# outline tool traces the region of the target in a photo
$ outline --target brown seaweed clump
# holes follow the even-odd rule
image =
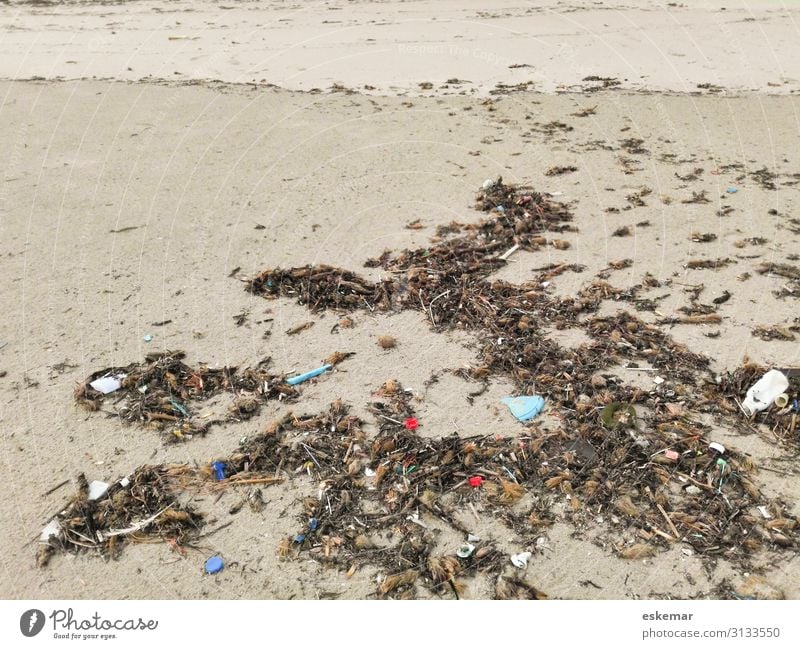
[[[126,544],[163,540],[178,548],[194,539],[204,524],[203,516],[189,505],[180,503],[181,491],[174,482],[171,466],[150,466],[146,465],[139,468],[131,475],[113,484],[100,497],[91,497],[89,485],[83,474],[79,475],[77,493],[54,518],[42,534],[36,560],[40,567],[47,565],[53,555],[59,552],[97,551],[106,558],[116,558]]]
[[[81,384],[76,387],[74,396],[78,405],[90,411],[99,410],[104,403],[111,402],[122,421],[140,424],[163,432],[168,441],[186,440],[197,434],[205,434],[211,426],[227,420],[244,420],[255,416],[264,402],[271,400],[293,401],[299,394],[299,390],[286,382],[286,377],[268,372],[269,358],[263,360],[254,368],[191,366],[184,362],[185,354],[179,350],[147,354],[143,363],[135,363],[122,367],[111,367],[95,371]],[[206,420],[196,412],[197,404],[224,393],[233,396],[226,418]],[[90,385],[95,379],[108,376],[119,377],[121,388],[105,395]],[[335,353],[325,361],[335,365],[352,355],[348,353]]]

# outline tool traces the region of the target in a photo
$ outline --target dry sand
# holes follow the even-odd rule
[[[246,275],[268,267],[327,262],[364,273],[363,262],[385,250],[424,246],[438,224],[479,219],[472,206],[475,189],[488,177],[528,183],[573,205],[579,232],[570,235],[571,249],[516,254],[498,276],[521,282],[537,267],[561,261],[586,265],[584,273],[560,275],[549,290],[568,295],[620,258],[635,263],[608,276],[616,287],[637,284],[647,272],[674,283],[657,310],[670,316],[689,301],[683,285],[705,284],[704,302],[728,289],[719,338],[707,338],[707,325],[677,325],[670,331],[676,339],[712,357],[715,370],[733,369],[746,357],[765,364],[800,365],[796,342],[763,342],[750,334],[757,324],[790,324],[797,315],[797,298],[777,299],[783,280],[753,272],[760,261],[793,263],[800,237],[787,226],[798,214],[800,159],[797,35],[799,12],[777,3],[705,3],[698,8],[539,3],[540,10],[493,1],[465,11],[453,3],[309,4],[243,3],[228,11],[209,3],[13,3],[0,9],[0,152],[0,424],[2,428],[0,518],[5,543],[0,597],[17,598],[363,598],[375,591],[376,571],[362,570],[350,578],[309,561],[281,563],[274,554],[279,539],[296,532],[299,498],[316,489],[311,482],[266,491],[266,512],[227,515],[237,495],[197,503],[219,525],[234,520],[184,561],[162,544],[128,547],[118,562],[87,555],[58,557],[43,571],[34,567],[35,537],[68,495],[69,485],[45,497],[50,488],[84,471],[89,479],[113,480],[145,462],[205,462],[228,451],[286,409],[273,403],[254,421],[217,428],[204,438],[165,447],[155,433],[74,409],[72,386],[97,368],[134,362],[153,349],[185,349],[191,362],[244,365],[271,354],[277,372],[310,368],[334,349],[357,352],[338,372],[305,386],[294,412],[314,413],[339,396],[361,413],[372,389],[394,377],[423,397],[418,413],[426,435],[516,432],[522,428],[497,404],[509,387],[498,381],[470,407],[465,397],[475,387],[447,373],[427,389],[424,380],[474,359],[468,338],[433,333],[422,314],[355,315],[356,327],[332,333],[333,313],[296,337],[284,330],[311,317],[299,305],[249,296],[231,270]],[[738,584],[745,576],[722,560],[712,569],[676,548],[645,561],[623,561],[597,539],[604,527],[579,531],[560,523],[546,533],[547,545],[526,570],[529,581],[555,598],[706,597],[724,578]],[[766,495],[797,503],[797,474],[785,451],[760,439],[717,428],[714,437],[782,473],[759,472]],[[800,598],[798,556],[762,554],[754,561],[787,597]],[[504,61],[485,64],[472,54],[449,58],[433,49],[423,56],[399,49],[463,41]],[[592,74],[632,79],[616,91],[551,94]],[[475,533],[495,536],[504,551],[521,550],[512,533],[486,518]],[[230,566],[215,579],[201,575],[202,560],[211,552],[222,552]],[[720,270],[686,270],[689,259],[728,257],[737,262]],[[487,97],[496,84],[531,81],[532,89]],[[765,167],[778,174],[776,191],[765,189],[751,173]],[[578,63],[554,64],[552,48],[566,42]],[[400,340],[396,350],[382,351],[374,342],[384,332]],[[303,92],[335,83],[376,90]],[[492,589],[480,580],[470,584],[469,597],[489,597]],[[544,175],[551,165],[575,165],[577,172],[555,177]],[[621,141],[642,139],[645,152],[628,153]],[[626,196],[650,188],[642,206],[632,207]],[[710,244],[691,241],[695,231],[717,234]],[[572,128],[547,134],[540,129],[555,120]],[[686,93],[705,81],[728,89]],[[568,331],[554,333],[564,345],[581,342]],[[704,189],[710,203],[681,203]],[[439,87],[449,78],[471,79],[462,87]],[[631,225],[632,237],[610,236],[621,225]],[[238,85],[254,78],[284,87]],[[648,384],[649,377],[629,373],[624,380]],[[443,549],[460,541],[443,530]],[[733,245],[754,237],[767,239],[762,245]],[[575,117],[572,112],[596,106],[595,115]],[[241,327],[233,319],[245,310],[250,315]],[[697,180],[678,179],[700,167]],[[53,80],[92,75],[107,79]],[[404,227],[419,218],[424,230]]]

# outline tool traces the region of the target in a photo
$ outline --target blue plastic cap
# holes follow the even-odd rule
[[[313,531],[317,529],[318,525],[318,519],[314,518],[311,518],[308,525],[310,530]]]
[[[299,544],[302,543],[305,539],[305,535],[303,534],[299,534],[294,537],[294,542]]]
[[[224,462],[220,461],[215,461],[211,465],[215,475],[215,479],[219,481],[220,480],[224,480],[226,476],[225,473],[225,468],[226,466]]]
[[[215,574],[220,572],[224,567],[224,563],[221,557],[217,555],[211,557],[206,561],[205,566],[205,572],[209,574]]]

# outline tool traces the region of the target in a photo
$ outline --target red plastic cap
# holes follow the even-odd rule
[[[468,481],[470,486],[473,487],[480,487],[482,484],[484,479],[480,476],[471,476]]]
[[[404,425],[407,430],[414,430],[418,428],[418,419],[411,417],[404,420]]]

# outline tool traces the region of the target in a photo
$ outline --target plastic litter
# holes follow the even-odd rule
[[[772,369],[764,374],[747,392],[742,407],[746,415],[751,416],[765,409],[786,391],[789,385],[788,379],[780,370]]]
[[[486,179],[481,187],[485,190],[487,190],[494,186],[495,182],[491,179]]]
[[[96,500],[102,497],[107,492],[109,488],[109,484],[101,481],[93,481],[89,483],[88,496],[88,500]]]
[[[209,558],[205,563],[204,569],[207,574],[216,574],[222,571],[224,567],[224,563],[221,557],[216,555]]]
[[[300,544],[304,542],[306,537],[304,534],[297,534],[294,538],[294,543]]]
[[[456,553],[458,557],[463,558],[467,558],[471,556],[475,550],[475,546],[469,543],[464,543],[457,549]]]
[[[185,407],[173,399],[170,399],[170,403],[174,409],[178,412],[184,417],[189,417],[188,412]]]
[[[314,531],[317,529],[318,525],[318,519],[314,518],[311,518],[308,524],[309,530]]]
[[[53,536],[57,536],[61,530],[61,526],[59,522],[55,519],[53,519],[44,527],[39,538],[41,542],[46,542]]]
[[[473,534],[468,534],[467,541],[470,543],[477,543],[481,541],[481,537],[478,536]]]
[[[785,393],[781,393],[778,397],[775,398],[774,402],[777,407],[782,409],[788,406],[789,402],[789,395]]]
[[[303,374],[288,378],[286,382],[290,385],[296,385],[310,379],[320,375],[326,371],[332,368],[332,364],[324,364],[324,365]]]
[[[112,393],[121,388],[122,385],[121,380],[125,378],[125,374],[121,375],[115,376],[107,376],[96,379],[89,384],[92,388],[104,394]]]
[[[723,445],[715,442],[709,444],[709,450],[715,453],[720,456],[724,455],[726,450]]]
[[[412,417],[404,419],[404,425],[407,430],[416,430],[419,424],[417,419]]]
[[[471,476],[468,481],[470,486],[473,487],[480,487],[482,484],[484,480],[482,476]]]
[[[512,564],[516,567],[521,568],[527,567],[528,561],[533,554],[530,552],[523,552],[511,556],[511,560]]]
[[[225,470],[226,466],[224,462],[220,461],[216,461],[211,464],[215,477],[217,481],[224,480],[226,476]]]
[[[507,405],[512,414],[520,421],[527,421],[537,416],[543,409],[545,402],[544,398],[538,395],[532,396],[506,397],[500,401]]]
[[[375,470],[369,468],[365,468],[364,472],[366,477],[375,477],[376,473]]]
[[[153,336],[149,334],[147,334],[143,336],[144,343],[145,342],[150,342],[153,340]]]
[[[680,456],[678,452],[677,452],[673,450],[669,449],[664,451],[664,454],[668,459],[673,460],[678,460]]]
[[[734,194],[738,192],[738,189],[734,187],[730,187],[726,189],[726,193],[730,194]]]

